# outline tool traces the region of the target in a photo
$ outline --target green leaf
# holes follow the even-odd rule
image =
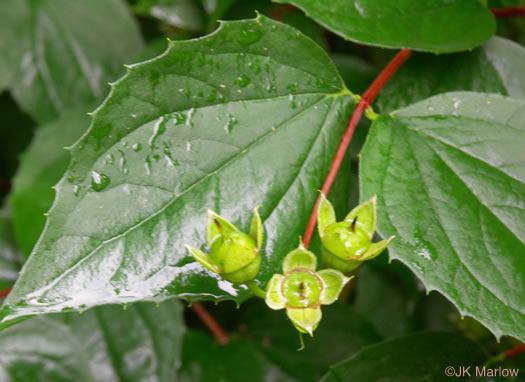
[[[196,0],[141,0],[134,6],[134,10],[137,14],[150,16],[159,20],[169,25],[193,32],[199,32],[203,30],[205,26],[205,18],[202,6]]]
[[[381,112],[386,113],[438,94],[458,90],[466,90],[479,92],[496,93],[507,95],[517,98],[525,98],[525,68],[521,63],[525,62],[525,48],[515,42],[499,37],[493,37],[485,45],[471,52],[442,56],[438,56],[427,54],[415,54],[403,65],[382,90],[378,98],[378,106]]]
[[[482,323],[498,337],[506,334],[525,341],[525,274],[517,270],[525,270],[525,190],[524,153],[525,135],[525,101],[496,95],[463,92],[441,94],[398,111],[392,116],[380,116],[374,123],[362,152],[360,165],[361,195],[364,199],[378,193],[378,231],[384,238],[394,233],[397,237],[389,246],[390,257],[400,260],[413,270],[423,282],[428,290],[437,290],[449,298],[458,308],[461,314],[471,316]]]
[[[358,57],[345,54],[333,53],[331,57],[346,85],[348,89],[352,89],[353,92],[360,94],[364,92],[376,78],[378,71],[373,65]],[[382,94],[383,90],[379,93]]]
[[[447,367],[452,367],[448,372],[455,370],[460,371],[460,367],[470,367],[471,375],[475,375],[475,366],[482,367],[488,356],[478,344],[464,337],[457,334],[433,332],[422,332],[401,337],[393,338],[383,342],[365,347],[348,359],[330,368],[329,372],[321,381],[371,381],[445,381],[449,379],[445,371]],[[490,380],[480,377],[475,380]]]
[[[109,97],[96,112],[90,129],[73,148],[71,165],[57,187],[57,196],[43,234],[24,267],[22,274],[0,313],[4,323],[17,316],[59,311],[66,308],[142,300],[161,300],[170,296],[180,296],[192,301],[200,299],[233,299],[239,302],[249,296],[249,292],[219,278],[194,261],[182,244],[204,248],[206,240],[206,212],[209,207],[229,220],[243,232],[248,232],[253,208],[261,203],[260,212],[268,238],[263,245],[259,283],[264,285],[274,272],[279,272],[283,256],[294,248],[308,218],[354,104],[354,98],[344,86],[333,65],[322,50],[294,29],[261,16],[256,19],[222,24],[219,30],[205,38],[171,43],[169,51],[157,59],[133,66],[127,75],[115,85]]]
[[[46,219],[44,215],[50,208],[55,196],[55,192],[52,188],[64,174],[71,157],[69,152],[65,148],[71,146],[88,128],[90,119],[86,112],[93,110],[94,106],[83,106],[72,110],[64,112],[59,119],[41,127],[36,131],[34,139],[22,157],[20,167],[14,180],[14,185],[11,197],[13,212],[13,220],[20,250],[25,257],[29,256],[44,227]]]
[[[230,8],[237,0],[201,0],[202,5],[208,17],[208,23],[207,30],[209,31],[213,30],[216,26],[218,20],[222,18]],[[253,17],[253,14],[249,16],[249,17]]]
[[[242,305],[240,317],[241,330],[231,336],[231,342],[226,346],[216,343],[209,335],[195,331],[189,331],[184,340],[182,369],[178,381],[223,381],[234,382],[250,381],[281,381],[314,382],[327,372],[329,365],[338,362],[359,351],[361,347],[381,340],[368,320],[347,305],[335,304],[323,308],[323,318],[313,338],[305,338],[305,349],[298,353],[299,341],[297,330],[287,321],[285,311],[271,311],[259,300],[252,300]]]
[[[91,0],[87,1],[49,0],[34,1],[26,0],[5,0],[0,3],[0,12],[2,19],[0,26],[0,36],[6,36],[0,47],[0,56],[7,57],[8,63],[16,74],[10,82],[11,91],[23,110],[40,122],[44,123],[54,119],[65,109],[87,102],[100,101],[105,95],[108,89],[106,83],[122,72],[122,64],[135,57],[144,47],[139,31],[126,6],[121,0]]]
[[[326,30],[321,26],[316,23],[311,19],[306,16],[300,12],[285,12],[280,15],[280,21],[289,25],[297,29],[310,38],[317,44],[321,47],[327,51],[329,51],[328,40],[326,36]]]
[[[14,232],[11,220],[11,214],[8,208],[5,205],[0,211],[0,291],[5,289],[11,287],[17,278],[22,262],[21,257],[16,246]]]
[[[434,0],[430,1],[408,0],[363,0],[350,2],[345,0],[322,1],[314,0],[273,0],[278,3],[290,3],[301,9],[309,16],[328,29],[346,39],[363,44],[397,49],[402,48],[438,53],[447,53],[470,49],[481,45],[495,33],[496,25],[493,17],[488,9],[482,6],[478,0]]]
[[[252,305],[252,301],[250,301],[246,310],[243,314],[241,322],[245,330],[244,334],[261,354],[269,361],[285,373],[297,381],[303,382],[316,381],[327,372],[329,366],[345,359],[362,348],[362,346],[371,344],[381,340],[375,329],[366,316],[362,315],[350,306],[338,303],[322,307],[323,317],[313,337],[305,336],[305,349],[298,352],[299,340],[297,332],[291,323],[283,322],[286,316],[284,311],[270,311],[258,301]]]
[[[413,330],[413,322],[414,308],[421,294],[417,286],[415,278],[409,270],[397,261],[389,264],[381,259],[377,259],[360,267],[354,280],[356,293],[353,307],[359,313],[368,318],[375,327],[379,334],[386,338],[407,333]]]
[[[183,311],[179,301],[172,300],[163,303],[157,307],[151,303],[138,303],[130,306],[124,311],[121,306],[108,306],[92,309],[81,315],[70,313],[35,318],[0,333],[0,372],[3,381],[14,381],[91,382],[144,381],[148,380],[174,382],[181,355],[181,347],[185,329],[183,321]]]
[[[281,382],[294,381],[294,379],[289,377],[258,352],[250,343],[234,339],[227,345],[219,345],[210,335],[197,331],[189,331],[184,338],[182,368],[176,381],[187,382],[214,382],[218,381],[231,382],[243,382],[248,380],[252,382],[265,382],[271,380],[276,380]]]

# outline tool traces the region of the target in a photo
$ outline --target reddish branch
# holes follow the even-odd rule
[[[283,5],[283,6],[272,9],[271,14],[271,16],[274,20],[282,22],[282,16],[289,13],[292,13],[298,10],[297,8],[292,5]]]
[[[5,288],[7,289],[0,290],[0,299],[3,299],[4,298],[10,293],[11,289],[12,288]]]
[[[512,358],[513,357],[523,352],[525,352],[525,343],[523,343],[507,350],[504,352],[505,358],[506,359]]]
[[[213,334],[215,338],[220,344],[224,345],[228,343],[229,341],[228,335],[226,333],[205,308],[200,303],[196,303],[191,306],[194,311]]]
[[[10,191],[11,187],[11,183],[9,181],[0,178],[0,190],[9,191]]]
[[[510,8],[506,8],[492,9],[491,10],[493,14],[496,18],[505,18],[516,17],[525,16],[525,7],[508,7]]]
[[[337,151],[328,174],[322,187],[322,192],[327,195],[334,181],[350,142],[356,127],[365,109],[370,105],[387,82],[403,63],[410,57],[411,53],[410,49],[403,49],[397,53],[365,92],[355,109]],[[320,195],[316,202],[304,234],[304,245],[307,249],[309,245],[316,225],[318,204],[320,200]]]

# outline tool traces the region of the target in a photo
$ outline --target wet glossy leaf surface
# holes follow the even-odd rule
[[[11,196],[14,223],[18,244],[23,255],[27,258],[43,229],[46,219],[44,215],[50,208],[55,196],[55,192],[52,188],[64,174],[71,157],[66,147],[70,147],[89,127],[90,119],[86,112],[94,110],[94,105],[90,106],[83,106],[71,111],[64,112],[58,120],[40,127],[36,132],[33,140],[21,159],[21,163],[14,180],[14,186]]]
[[[26,381],[43,382],[88,382],[147,381],[174,382],[180,360],[182,341],[185,331],[182,316],[182,308],[179,301],[170,300],[163,303],[158,307],[151,303],[138,303],[130,306],[124,311],[121,306],[107,306],[95,308],[82,314],[71,313],[38,317],[27,321],[0,334],[0,379],[4,382]]]
[[[330,371],[321,381],[325,382],[348,381],[368,381],[372,382],[387,381],[446,381],[456,376],[449,377],[445,373],[445,368],[451,367],[459,372],[461,366],[472,366],[470,370],[473,376],[475,372],[475,366],[482,367],[489,356],[474,342],[458,334],[431,332],[423,332],[400,337],[393,338],[383,342],[365,347],[348,359],[332,367]],[[475,380],[486,381],[491,379],[476,376]],[[453,369],[448,369],[450,373]]]
[[[57,199],[50,213],[44,233],[23,270],[21,276],[0,313],[4,324],[14,317],[110,303],[162,299],[173,295],[189,299],[233,299],[241,301],[248,296],[247,291],[220,279],[193,261],[181,244],[205,248],[206,208],[212,208],[244,231],[248,230],[252,209],[259,204],[266,231],[259,280],[263,285],[280,267],[281,258],[297,245],[334,152],[354,104],[354,99],[345,88],[333,65],[323,51],[295,30],[262,17],[253,20],[225,23],[219,31],[203,39],[172,43],[170,50],[159,59],[136,65],[114,88],[110,96],[96,112],[89,132],[74,146],[71,166],[57,187]],[[293,41],[293,50],[284,41]]]
[[[438,94],[458,90],[466,90],[480,92],[497,93],[518,98],[525,98],[525,68],[522,63],[525,62],[525,48],[515,42],[499,37],[494,37],[481,47],[471,52],[460,53],[451,55],[438,56],[427,54],[415,54],[406,62],[381,91],[377,101],[379,109],[382,113],[386,113]]]
[[[381,116],[374,123],[361,155],[361,200],[378,193],[378,232],[385,237],[397,235],[389,248],[390,257],[400,260],[415,272],[429,290],[437,290],[449,298],[458,308],[461,313],[476,318],[498,337],[504,334],[513,336],[523,341],[525,337],[525,274],[519,270],[525,269],[525,179],[524,166],[525,124],[525,101],[489,94],[458,92],[434,97],[398,111],[392,116]]]
[[[0,44],[0,55],[6,59],[6,63],[15,75],[10,80],[10,88],[21,107],[39,122],[47,122],[58,116],[62,110],[87,102],[100,101],[109,89],[106,83],[115,79],[118,74],[123,72],[122,65],[136,56],[144,47],[137,27],[125,3],[119,0],[85,0],[72,2],[67,0],[44,0],[40,1],[18,0],[5,0],[0,3],[0,13],[3,21],[0,25],[0,34],[3,38]]]
[[[290,3],[303,10],[306,14],[331,31],[345,38],[358,43],[390,48],[410,48],[414,50],[442,53],[466,50],[483,44],[495,31],[495,22],[489,10],[485,8],[476,0],[433,0],[429,1],[409,0],[358,0],[354,1],[338,0],[327,1],[309,0],[273,0],[278,3]]]

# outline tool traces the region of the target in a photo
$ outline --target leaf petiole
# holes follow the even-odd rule
[[[255,297],[256,296],[264,299],[266,296],[266,292],[257,285],[254,280],[249,281],[244,284],[254,293]]]

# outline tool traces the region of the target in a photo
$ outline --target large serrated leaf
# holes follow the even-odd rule
[[[4,382],[26,381],[37,382],[113,382],[122,381],[137,382],[148,381],[169,382],[174,381],[180,361],[182,341],[185,330],[180,302],[171,300],[163,303],[157,307],[151,303],[136,303],[124,310],[119,306],[110,306],[98,307],[82,314],[74,313],[61,314],[35,318],[0,333],[0,379]]]
[[[457,334],[433,332],[422,332],[400,337],[392,338],[383,342],[365,347],[348,359],[332,367],[322,382],[337,381],[368,381],[372,382],[391,381],[446,381],[457,376],[475,376],[474,380],[488,381],[493,379],[476,374],[476,367],[481,369],[487,360],[488,356],[476,342]],[[464,369],[471,374],[462,374]]]
[[[505,334],[525,341],[525,256],[525,151],[525,101],[496,95],[464,92],[457,92],[436,96],[396,112],[393,116],[380,116],[374,123],[362,153],[360,166],[361,196],[364,200],[374,194],[378,193],[378,231],[384,236],[397,235],[389,248],[390,257],[405,263],[421,278],[428,290],[437,290],[449,298],[458,308],[462,314],[472,316],[486,326],[498,337]]]
[[[471,91],[493,93],[497,93],[517,98],[525,98],[525,68],[522,63],[525,62],[525,48],[521,45],[509,40],[499,37],[493,37],[480,48],[473,51],[449,55],[438,56],[420,53],[412,56],[386,85],[379,95],[377,103],[381,112],[386,113],[425,99],[437,94],[454,91]]]
[[[323,26],[342,37],[359,43],[390,48],[409,48],[414,50],[438,53],[447,53],[470,49],[483,44],[495,31],[496,25],[493,17],[488,9],[482,6],[478,0],[357,0],[353,1],[341,0],[320,1],[316,0],[272,0],[278,3],[289,3],[295,5]]]
[[[42,0],[38,1],[20,0],[2,0],[0,4],[0,12],[2,19],[0,26],[0,54],[13,74],[8,83],[13,94],[22,109],[40,122],[47,122],[57,117],[62,110],[87,102],[101,101],[108,92],[106,82],[111,80],[122,71],[122,64],[132,59],[143,49],[143,43],[136,24],[122,0]]]
[[[247,291],[222,280],[193,261],[181,244],[205,248],[206,209],[211,208],[247,232],[253,208],[260,204],[265,228],[261,270],[257,279],[264,284],[279,269],[282,257],[296,246],[306,223],[354,103],[354,98],[344,86],[335,68],[324,52],[311,41],[292,28],[260,16],[253,20],[224,23],[218,31],[204,38],[187,41],[172,42],[168,51],[157,59],[133,66],[128,74],[115,85],[109,97],[96,112],[90,129],[72,149],[72,163],[57,187],[57,198],[50,212],[44,232],[23,269],[18,281],[0,313],[4,325],[13,318],[71,308],[80,309],[100,304],[163,299],[173,295],[189,299],[233,299],[240,302],[249,295]]]

